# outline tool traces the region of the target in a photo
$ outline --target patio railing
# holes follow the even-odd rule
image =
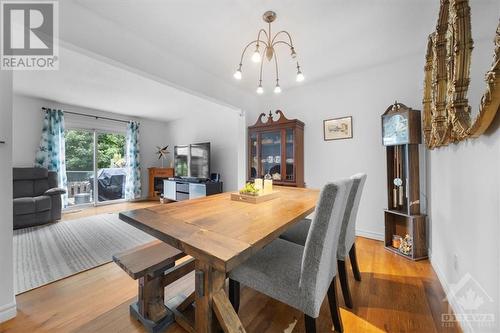
[[[68,206],[91,203],[94,199],[93,186],[94,171],[66,171],[67,177]],[[98,175],[99,183],[99,201],[105,201],[123,198],[125,177],[123,175],[123,168],[112,168],[108,169],[99,169]],[[112,170],[111,175],[109,170]]]
[[[68,198],[74,198],[75,194],[86,193],[91,193],[92,188],[91,183],[91,179],[94,173],[93,171],[66,171],[67,176]]]

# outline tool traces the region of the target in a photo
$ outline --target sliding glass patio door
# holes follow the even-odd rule
[[[97,165],[96,169],[97,175],[97,203],[117,200],[123,200],[125,197],[125,182],[126,178],[125,159],[125,135],[117,133],[96,133],[96,149]]]
[[[93,205],[124,200],[126,175],[125,162],[125,134],[85,129],[69,128],[66,132],[66,162],[68,190],[68,207],[78,206]]]
[[[67,129],[65,135],[66,167],[68,199],[68,207],[79,205],[86,205],[95,203],[92,189],[95,172],[94,171],[94,131],[79,129]]]

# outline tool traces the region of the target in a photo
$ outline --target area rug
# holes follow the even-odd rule
[[[79,219],[59,222],[42,226],[14,230],[14,257],[15,289],[16,295],[49,283],[112,261],[112,254],[152,241],[153,237],[120,220],[117,213],[91,216]]]

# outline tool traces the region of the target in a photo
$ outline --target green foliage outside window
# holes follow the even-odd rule
[[[66,169],[69,171],[93,171],[93,133],[88,131],[80,130],[67,130],[65,135],[66,145]],[[97,168],[125,167],[125,136],[121,134],[106,133],[97,135],[97,147],[98,151],[97,158]]]
[[[125,156],[125,136],[120,134],[112,134],[109,133],[105,134],[99,134],[97,138],[98,155],[98,159],[97,164],[99,169],[104,168],[121,167],[125,167],[125,161],[123,157]]]

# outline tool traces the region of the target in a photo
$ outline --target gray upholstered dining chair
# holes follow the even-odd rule
[[[338,271],[345,303],[348,308],[353,308],[352,299],[348,282],[348,278],[345,261],[348,254],[349,255],[355,280],[361,281],[361,276],[358,265],[355,244],[355,227],[357,214],[362,193],[367,176],[365,173],[359,173],[351,176],[353,183],[347,201],[347,205],[342,222],[339,245],[337,251]],[[301,245],[305,244],[308,233],[311,223],[311,219],[305,219],[290,228],[279,237],[288,241]]]
[[[336,262],[337,249],[343,216],[352,183],[352,179],[345,179],[326,184],[322,189],[311,226],[304,246],[278,238],[235,269],[229,273],[229,292],[230,300],[237,312],[239,307],[239,287],[240,283],[289,305],[303,312],[305,316],[306,333],[316,333],[316,319],[319,315],[321,305],[327,293],[328,295],[330,310],[335,329],[339,332],[343,332],[343,328],[337,301],[336,284],[337,267]]]

